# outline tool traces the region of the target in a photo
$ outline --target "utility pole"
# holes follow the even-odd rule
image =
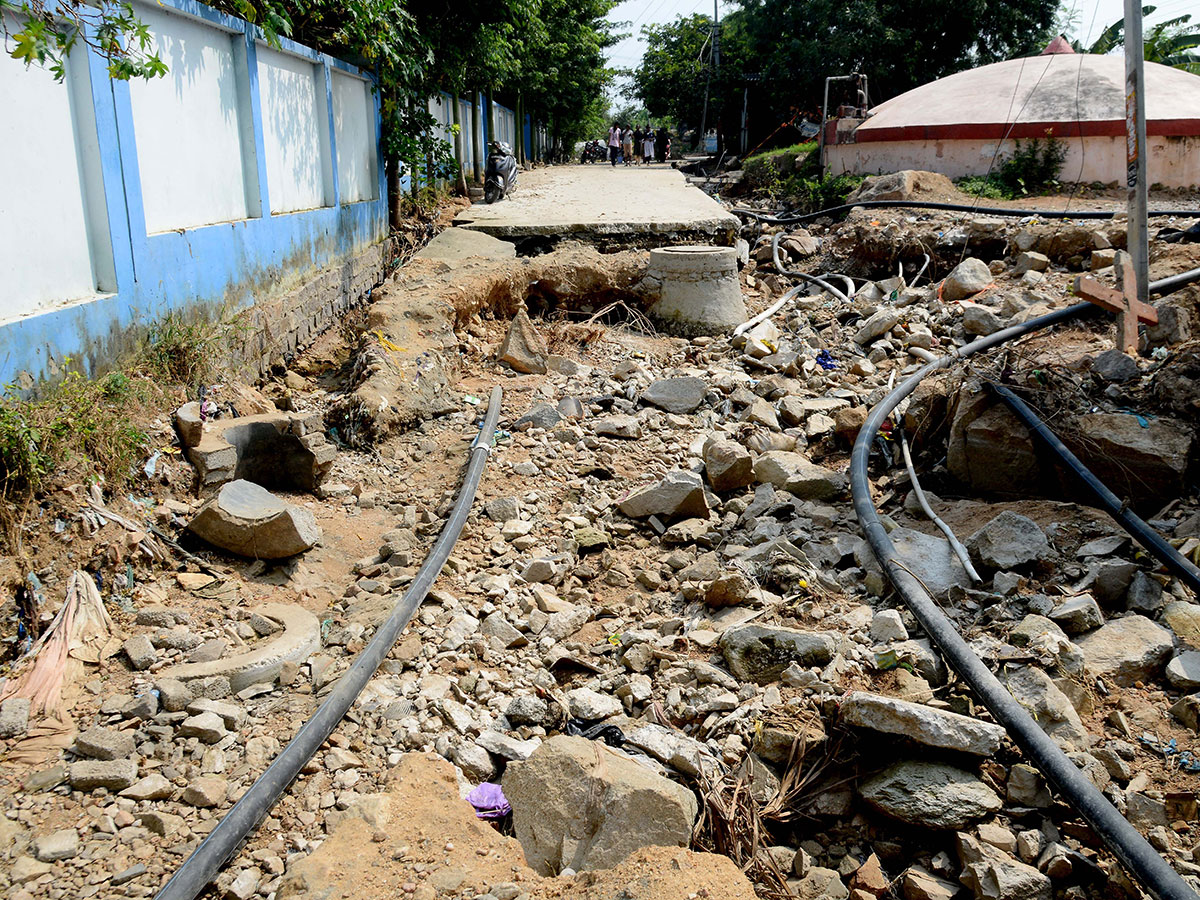
[[[711,82],[715,73],[719,79],[719,19],[718,0],[714,0],[714,11],[710,50],[710,59],[711,63],[706,80],[704,103],[700,133],[700,143],[702,147],[706,146],[707,124],[707,117]]]
[[[1127,178],[1127,245],[1132,261],[1136,282],[1136,299],[1143,304],[1148,301],[1148,275],[1147,180],[1144,59],[1141,0],[1124,0],[1124,44],[1126,80]]]

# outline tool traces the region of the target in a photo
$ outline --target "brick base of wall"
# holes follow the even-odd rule
[[[238,316],[239,326],[233,340],[231,359],[233,367],[252,380],[263,377],[275,366],[284,364],[333,324],[349,310],[365,302],[372,292],[384,279],[387,262],[391,257],[391,239],[386,239],[337,264],[320,271],[292,290],[261,299]]]

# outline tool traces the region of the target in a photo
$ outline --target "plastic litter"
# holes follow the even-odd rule
[[[584,720],[576,719],[571,719],[566,724],[564,731],[571,736],[579,736],[591,740],[601,740],[609,746],[618,747],[623,746],[626,740],[622,730],[616,725],[601,723],[589,726]]]
[[[500,819],[512,813],[512,808],[505,796],[500,785],[488,782],[484,782],[472,789],[468,794],[466,799],[475,808],[477,818],[486,819]]]
[[[837,363],[827,349],[821,349],[816,355],[816,362],[826,370],[832,370],[837,368]]]

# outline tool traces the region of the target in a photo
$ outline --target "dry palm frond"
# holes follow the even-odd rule
[[[36,717],[43,721],[33,723],[28,736],[8,758],[36,763],[53,751],[70,743],[74,728],[64,697],[64,689],[79,679],[85,663],[97,663],[118,651],[121,642],[112,635],[113,626],[94,581],[86,572],[77,571],[69,578],[65,601],[54,619],[25,657],[16,664],[14,675],[6,680],[0,692],[0,700],[16,697],[29,699],[31,720]]]

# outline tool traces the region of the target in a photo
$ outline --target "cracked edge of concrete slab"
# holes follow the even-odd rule
[[[270,603],[251,610],[283,626],[283,633],[262,646],[244,653],[210,662],[184,664],[164,669],[158,676],[183,681],[216,676],[225,676],[229,678],[231,688],[235,693],[252,685],[273,681],[285,662],[302,663],[320,648],[320,623],[315,615],[302,607],[292,604]]]
[[[729,233],[735,234],[740,225],[739,219],[731,215],[717,217],[679,221],[513,224],[495,224],[484,221],[475,221],[465,218],[456,219],[455,226],[468,230],[478,231],[497,238],[516,237],[535,237],[596,234],[610,236],[614,235],[665,234],[694,234],[717,235]]]

